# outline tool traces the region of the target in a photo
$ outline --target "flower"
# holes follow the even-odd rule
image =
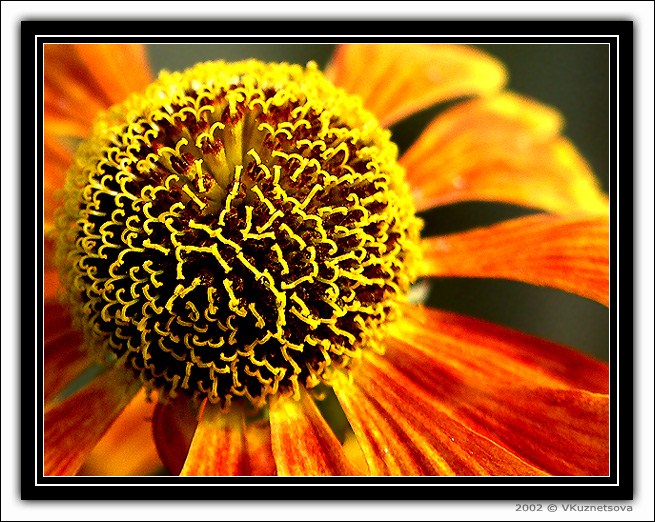
[[[504,278],[560,289],[608,304],[608,204],[585,161],[560,133],[562,122],[558,113],[518,94],[501,91],[507,77],[502,65],[483,53],[461,45],[341,45],[324,75],[315,65],[209,62],[180,73],[163,73],[152,83],[144,48],[136,45],[47,45],[45,49],[45,153],[44,474],[144,474],[163,463],[171,473],[186,475],[602,475],[608,474],[608,366],[565,347],[473,318],[409,303],[408,289],[417,278],[452,276]],[[460,233],[421,238],[416,210],[469,200],[504,201],[545,212]],[[430,105],[466,96],[470,98],[442,112],[400,159],[385,127]],[[336,401],[348,422],[341,431],[321,399]],[[103,369],[78,391],[68,389],[97,362]],[[71,143],[83,139],[73,157]]]

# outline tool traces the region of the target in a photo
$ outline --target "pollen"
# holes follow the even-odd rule
[[[155,83],[99,116],[88,139],[80,145],[67,177],[62,208],[57,218],[57,257],[64,295],[89,350],[106,364],[121,365],[163,396],[185,395],[229,407],[235,400],[261,408],[273,394],[298,395],[299,387],[314,388],[338,370],[347,370],[364,350],[377,349],[384,327],[392,321],[416,276],[421,221],[415,217],[403,169],[397,162],[397,148],[361,102],[330,83],[312,62],[306,66],[249,61],[233,63],[207,62],[178,73],[162,72]]]

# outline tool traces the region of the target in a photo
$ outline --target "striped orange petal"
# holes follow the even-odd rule
[[[246,432],[247,446],[249,461],[249,471],[251,475],[260,476],[277,475],[275,460],[272,453],[272,448],[270,424],[264,420],[257,423],[248,423],[246,427]]]
[[[184,476],[228,476],[275,475],[275,467],[270,444],[270,431],[265,422],[247,425],[243,414],[235,413],[224,414],[219,408],[208,405],[204,410],[196,430],[187,456],[180,474]]]
[[[152,81],[152,77],[145,47],[141,45],[105,44],[45,44],[44,49],[44,119],[46,134],[66,136],[84,137],[97,114],[114,103],[120,102],[133,92],[143,89]]]
[[[369,468],[366,459],[354,433],[352,430],[348,430],[345,435],[345,439],[343,445],[343,451],[350,463],[363,475],[370,475]]]
[[[347,461],[341,445],[319,412],[314,402],[303,389],[299,402],[289,398],[272,398],[270,408],[271,435],[273,451],[279,475],[294,476],[312,476],[359,475],[358,470]]]
[[[422,244],[425,260],[423,276],[505,278],[559,289],[589,298],[606,305],[609,301],[609,231],[607,216],[586,217],[570,216],[534,215],[504,222],[498,224],[469,231],[424,239]]]
[[[275,475],[275,464],[271,453],[270,430],[266,423],[247,421],[238,414],[224,414],[210,407],[204,409],[201,421],[197,420],[199,413],[189,400],[181,396],[156,406],[153,421],[153,433],[158,452],[167,469],[173,474],[222,476],[245,475]]]
[[[215,416],[210,411],[206,411],[196,428],[188,454],[180,474],[194,476],[240,476],[248,474],[247,443],[245,436],[245,422],[242,415],[236,414],[223,414],[219,411]]]
[[[479,320],[426,308],[412,307],[407,314],[408,318],[398,323],[387,340],[384,363],[373,362],[393,379],[434,405],[447,409],[451,415],[477,433],[490,439],[532,464],[554,475],[606,475],[608,471],[608,370],[606,365],[565,347]]]
[[[476,200],[499,201],[561,213],[589,212],[607,213],[607,198],[600,190],[597,182],[587,163],[570,143],[559,135],[563,121],[557,112],[531,99],[508,93],[489,98],[477,99],[460,104],[438,115],[400,160],[407,172],[408,180],[413,189],[414,200],[419,210],[454,202]]]
[[[429,401],[423,392],[402,376],[388,361],[374,354],[367,353],[355,374],[352,382],[342,375],[338,376],[332,384],[339,400],[357,437],[372,475],[543,475],[542,471],[530,465],[456,419],[447,408]]]
[[[119,416],[92,451],[77,475],[117,476],[152,475],[163,467],[156,450],[152,436],[152,418],[155,404],[152,400],[148,400],[146,392],[142,389],[132,400]]]
[[[402,340],[406,334],[418,342],[417,349],[431,343],[437,345],[430,349],[437,350],[444,363],[443,371],[459,369],[472,379],[483,379],[488,380],[492,377],[501,385],[510,382],[529,381],[536,386],[559,388],[577,388],[591,392],[605,394],[609,391],[609,377],[607,365],[565,346],[479,319],[424,306],[404,305],[403,310],[403,320],[395,324],[391,330],[392,337]],[[434,331],[426,338],[430,329]],[[421,341],[424,337],[431,342]]]
[[[499,90],[506,82],[506,71],[501,63],[483,52],[467,46],[447,44],[426,45],[422,44],[351,44],[338,47],[331,63],[325,73],[335,84],[344,88],[349,92],[362,96],[365,106],[375,114],[383,126],[388,126],[403,118],[437,103],[462,96],[488,94]]]
[[[44,416],[44,475],[75,475],[91,451],[121,412],[140,388],[139,382],[125,382],[124,368],[114,368],[102,374],[85,387],[66,399],[46,409]]]

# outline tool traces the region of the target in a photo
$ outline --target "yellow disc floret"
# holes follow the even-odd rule
[[[174,396],[179,393],[225,405],[241,397],[260,407],[272,393],[294,394],[300,385],[312,388],[327,378],[332,370],[347,367],[362,349],[375,347],[382,327],[391,319],[414,279],[420,222],[415,216],[394,143],[360,101],[332,85],[314,65],[264,64],[255,60],[235,63],[213,62],[200,64],[182,73],[162,73],[156,82],[99,117],[89,138],[80,145],[66,181],[64,206],[57,220],[57,251],[65,298],[85,336],[86,343],[101,359],[136,372],[148,386]]]

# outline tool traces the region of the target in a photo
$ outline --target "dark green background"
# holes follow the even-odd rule
[[[478,46],[505,62],[510,75],[509,89],[535,98],[560,110],[567,122],[565,133],[576,145],[589,162],[600,180],[604,190],[608,191],[609,103],[609,47],[601,44],[491,44]],[[571,345],[603,359],[607,358],[609,331],[608,311],[602,305],[567,293],[509,281],[453,278],[434,280],[428,303],[437,307],[484,318],[552,340]],[[328,61],[335,46],[329,45],[287,44],[228,44],[206,45],[157,44],[148,46],[154,71],[183,69],[201,61],[217,59],[234,60],[253,58],[269,61],[284,61],[302,63],[313,60],[323,67]],[[452,205],[424,213],[427,234],[444,233],[487,224],[531,213],[527,210],[508,205],[485,203],[467,203]],[[432,118],[442,110],[442,105],[424,111],[392,127],[393,138],[402,151],[408,147]]]

